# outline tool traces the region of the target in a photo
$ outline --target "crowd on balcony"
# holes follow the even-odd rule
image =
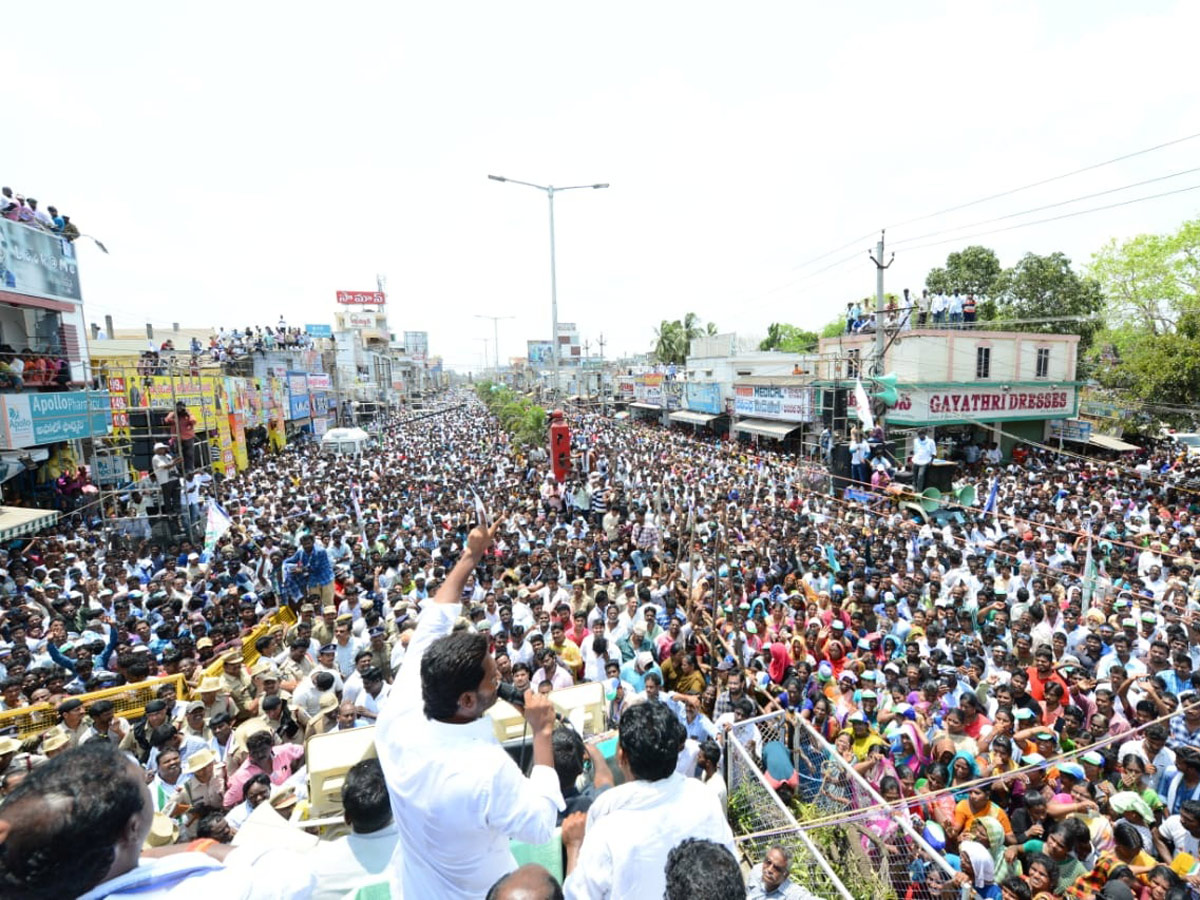
[[[0,188],[0,217],[40,230],[60,235],[70,241],[74,241],[80,234],[77,228],[71,221],[69,216],[60,213],[54,205],[48,205],[42,208],[37,199],[13,192],[12,188],[5,186]]]
[[[64,356],[55,353],[35,351],[27,347],[18,352],[10,344],[0,344],[0,390],[19,391],[32,388],[41,391],[65,391],[70,381],[70,363]]]
[[[908,330],[913,328],[954,329],[973,329],[977,323],[978,299],[971,293],[932,294],[923,289],[920,296],[911,295],[909,289],[904,289],[902,299],[889,294],[884,311],[884,330]],[[845,314],[845,334],[875,333],[878,315],[872,308],[869,301],[848,302]]]

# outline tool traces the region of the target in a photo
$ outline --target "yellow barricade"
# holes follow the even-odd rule
[[[100,690],[75,696],[87,707],[98,700],[107,699],[114,703],[117,715],[129,719],[140,718],[144,713],[145,704],[156,698],[158,690],[165,684],[174,684],[177,698],[185,697],[187,692],[183,677],[179,674]],[[58,715],[50,704],[38,704],[32,706],[0,713],[0,733],[14,733],[21,741],[35,736],[57,725]]]

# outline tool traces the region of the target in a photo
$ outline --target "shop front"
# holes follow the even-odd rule
[[[1013,449],[1023,444],[1045,442],[1049,421],[1075,418],[1079,406],[1075,383],[1050,384],[1039,382],[987,385],[970,383],[900,386],[898,403],[889,411],[886,418],[889,436],[904,437],[903,458],[908,459],[917,429],[927,427],[938,444],[940,458],[964,461],[975,456],[972,447],[983,450],[995,442],[1005,459],[1011,458]]]
[[[727,433],[729,428],[729,420],[724,408],[721,385],[714,382],[686,382],[683,387],[683,408],[669,413],[668,417],[670,424],[681,426],[698,433],[710,432],[718,435]]]
[[[798,453],[803,451],[806,441],[806,432],[812,430],[816,407],[816,390],[808,379],[796,377],[779,377],[762,376],[747,378],[733,383],[735,420],[732,425],[733,435],[752,443],[775,442],[775,448]]]

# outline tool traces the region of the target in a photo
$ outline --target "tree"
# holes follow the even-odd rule
[[[821,329],[820,338],[831,338],[840,336],[846,332],[846,321],[845,317],[839,317],[829,322]]]
[[[718,327],[715,322],[709,322],[707,324],[705,334],[709,337],[713,337],[717,336],[719,332]]]
[[[1200,218],[1186,222],[1172,235],[1140,235],[1121,244],[1112,240],[1093,256],[1090,274],[1100,282],[1106,299],[1108,317],[1115,325],[1128,325],[1156,334],[1165,334],[1175,330],[1182,316],[1196,308],[1200,297]]]
[[[820,337],[816,332],[808,331],[786,323],[771,323],[768,328],[768,335],[759,343],[759,350],[766,351],[776,350],[795,353],[815,351]]]
[[[995,253],[991,249],[977,245],[973,245],[949,254],[944,268],[935,268],[928,273],[925,286],[931,293],[954,294],[974,294],[978,299],[992,296],[997,279],[1001,273],[1001,267]]]
[[[664,363],[684,364],[692,341],[705,336],[713,336],[717,334],[717,326],[710,321],[705,328],[701,328],[699,317],[694,313],[689,312],[680,320],[671,321],[664,319],[655,331],[655,343],[652,353],[659,362]]]
[[[1028,253],[1014,266],[1003,271],[996,280],[993,288],[996,316],[1009,330],[1048,333],[1072,333],[1080,335],[1079,355],[1081,359],[1102,327],[1103,295],[1099,282],[1092,278],[1081,276],[1073,270],[1070,259],[1059,251],[1045,256]],[[1052,318],[1056,321],[1028,321]]]
[[[1200,312],[1189,310],[1179,316],[1173,331],[1159,335],[1150,330],[1126,326],[1104,335],[1112,339],[1115,352],[1105,355],[1107,364],[1096,365],[1097,376],[1102,386],[1122,391],[1135,399],[1155,404],[1195,408],[1200,402]],[[1158,417],[1190,425],[1190,417],[1185,414],[1175,415],[1168,413]]]

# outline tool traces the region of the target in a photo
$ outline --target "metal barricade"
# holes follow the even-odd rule
[[[888,805],[871,784],[802,718],[791,718],[793,756],[802,782],[796,796],[802,808],[812,810],[812,818],[829,820],[840,814],[852,815],[855,810],[866,810],[860,817],[834,825],[813,824],[815,829],[839,828],[844,830],[859,854],[865,858],[869,870],[877,874],[887,892],[879,896],[911,897],[915,900],[942,900],[947,896],[961,896],[962,900],[977,896],[969,885],[951,889],[950,883],[957,873],[940,853],[933,848],[913,826],[906,802]],[[800,824],[804,829],[804,816],[799,816]]]
[[[130,720],[143,716],[146,703],[157,697],[158,691],[163,685],[174,685],[177,699],[185,698],[188,690],[182,675],[173,675],[95,691],[74,696],[82,702],[86,708],[96,701],[106,699],[112,701],[117,715]],[[0,734],[11,734],[23,741],[36,736],[56,725],[59,718],[54,708],[48,704],[38,704],[33,706],[0,712]]]
[[[772,847],[781,846],[792,856],[790,879],[817,898],[837,897],[846,900],[864,900],[870,894],[852,893],[765,779],[757,763],[738,737],[731,732],[727,737],[724,758],[726,783],[728,788],[728,815],[739,851],[751,865],[758,864]],[[781,716],[769,716],[738,724],[738,728],[752,724],[758,728],[760,736],[774,740],[780,735]]]

